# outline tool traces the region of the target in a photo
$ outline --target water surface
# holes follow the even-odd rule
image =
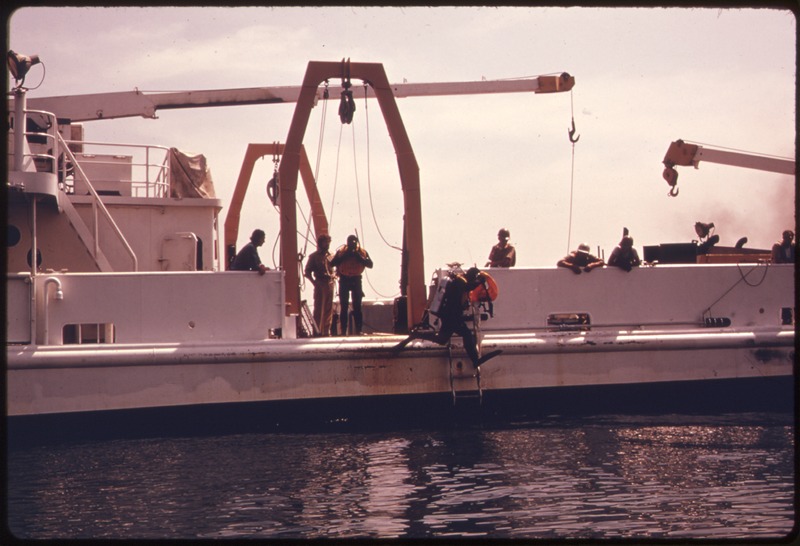
[[[198,437],[100,440],[11,449],[8,455],[9,529],[22,538],[275,538],[362,537],[625,538],[781,538],[791,533],[794,523],[794,430],[791,414],[746,414],[693,416],[565,418],[554,417],[530,422],[392,431],[296,433],[260,433]]]

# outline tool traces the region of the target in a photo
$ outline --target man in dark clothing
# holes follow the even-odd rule
[[[361,304],[363,296],[362,281],[362,274],[365,268],[373,268],[373,263],[366,250],[360,246],[359,241],[356,235],[350,235],[347,239],[347,244],[340,247],[329,264],[337,268],[339,279],[340,321],[340,335],[347,335],[348,325],[350,296],[352,293],[353,313],[356,335],[361,335],[363,320]]]
[[[491,267],[515,267],[516,259],[515,247],[508,242],[510,238],[510,232],[505,228],[501,228],[498,233],[498,243],[492,247],[486,266]]]
[[[782,234],[782,239],[774,244],[772,248],[772,263],[795,263],[795,247],[793,243],[794,236],[794,232],[790,230],[785,230]]]
[[[618,267],[630,273],[633,267],[638,267],[641,263],[638,253],[633,246],[633,238],[626,234],[621,240],[618,246],[614,248],[609,258],[608,263],[609,266]]]
[[[269,269],[263,265],[257,251],[257,247],[263,245],[265,240],[265,231],[256,228],[253,232],[250,238],[250,242],[243,247],[235,257],[231,266],[231,270],[246,271],[258,271],[261,276]]]
[[[601,267],[605,265],[603,260],[589,253],[590,247],[585,243],[581,243],[577,250],[572,252],[557,262],[557,266],[571,269],[575,274],[579,274],[583,271],[588,272],[597,267]]]
[[[463,314],[470,305],[469,294],[482,284],[481,273],[478,268],[474,267],[468,270],[465,275],[450,275],[441,303],[435,311],[431,310],[441,321],[440,329],[436,332],[419,329],[412,329],[411,335],[395,347],[395,351],[398,351],[407,345],[412,339],[425,339],[441,345],[446,345],[454,333],[462,337],[464,348],[476,368],[490,359],[500,354],[501,350],[493,351],[480,358],[476,339],[471,327],[467,323]]]

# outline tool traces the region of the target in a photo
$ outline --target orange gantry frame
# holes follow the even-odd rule
[[[285,147],[282,143],[263,144],[255,143],[250,143],[247,148],[235,189],[230,203],[224,226],[225,269],[228,269],[236,253],[236,244],[238,236],[240,220],[240,213],[256,161],[262,157],[269,155],[283,155]],[[315,240],[321,233],[328,233],[328,223],[312,170],[303,146],[301,146],[299,168],[304,185],[311,207],[311,213],[315,234]]]
[[[309,62],[283,151],[283,156],[279,169],[279,193],[281,234],[281,263],[285,271],[286,301],[286,316],[300,313],[299,271],[296,266],[297,254],[297,239],[295,235],[297,227],[295,202],[297,185],[297,177],[301,162],[302,144],[311,110],[314,106],[319,85],[328,79],[343,77],[346,69],[348,78],[360,79],[371,86],[381,109],[396,154],[404,199],[404,236],[407,253],[407,274],[403,276],[407,281],[407,318],[409,327],[421,321],[426,303],[419,170],[417,162],[404,126],[389,82],[382,64],[378,63],[322,62]]]

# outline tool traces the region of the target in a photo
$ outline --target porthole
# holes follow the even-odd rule
[[[21,238],[21,234],[19,230],[16,226],[12,225],[7,225],[7,247],[12,247],[18,244]]]
[[[42,255],[41,251],[37,248],[37,268],[41,267],[42,261]],[[32,264],[32,250],[29,250],[27,254],[27,262],[30,267]]]

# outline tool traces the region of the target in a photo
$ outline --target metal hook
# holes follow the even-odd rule
[[[572,118],[571,129],[568,130],[570,142],[575,143],[579,140],[580,136],[579,134],[577,137],[574,136],[576,131],[575,125],[574,118]]]

